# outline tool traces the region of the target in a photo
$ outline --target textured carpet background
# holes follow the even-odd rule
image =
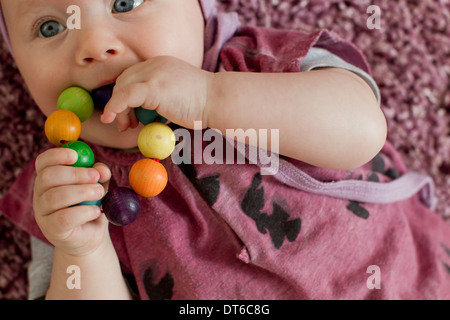
[[[381,90],[382,98],[382,107],[388,120],[389,130],[388,138],[404,156],[409,168],[432,175],[436,183],[439,202],[437,212],[450,220],[450,48],[450,0],[394,1],[383,0],[365,1],[323,1],[319,0],[303,1],[271,0],[220,0],[221,10],[233,10],[239,13],[243,22],[253,25],[300,29],[310,31],[320,28],[328,28],[356,44],[365,54],[372,68],[373,75]],[[10,56],[1,43],[0,55],[0,197],[6,192],[25,164],[37,154],[47,144],[43,131],[44,119],[28,94]],[[30,258],[29,237],[0,215],[0,299],[25,299],[27,295],[26,269]],[[377,5],[381,10],[381,29],[367,29],[366,21],[370,15],[366,11],[369,5]]]

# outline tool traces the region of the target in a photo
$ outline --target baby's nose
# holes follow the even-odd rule
[[[76,50],[77,50],[75,59],[78,65],[84,66],[92,63],[105,61],[122,53],[124,48],[123,44],[111,31],[105,30],[99,30],[95,31],[91,30],[92,31],[82,32],[79,36],[79,43]]]
[[[112,56],[117,54],[117,50],[115,49],[109,49],[104,52],[103,51],[91,54],[92,55],[86,55],[86,57],[82,58],[82,63],[89,63],[94,61],[95,60],[99,61],[103,61],[108,59],[108,56]]]

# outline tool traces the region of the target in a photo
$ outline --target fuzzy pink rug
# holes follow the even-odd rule
[[[331,1],[313,0],[309,1],[265,0],[221,0],[220,5],[222,10],[238,11],[243,22],[252,25],[293,28],[311,31],[317,28],[328,28],[356,44],[365,54],[372,68],[373,75],[381,90],[383,109],[388,120],[389,130],[388,138],[404,156],[406,162],[411,169],[430,174],[436,182],[439,202],[436,212],[450,220],[450,68],[450,4],[448,0],[397,1],[379,0],[375,2],[366,0],[350,1],[335,0]],[[4,47],[0,46],[0,197],[6,192],[25,164],[47,144],[43,131],[44,119],[25,89],[11,58]],[[16,228],[0,215],[0,299],[25,299],[27,295],[26,269],[30,258],[29,241],[26,234]],[[381,28],[370,30],[365,23],[370,15],[366,12],[368,5],[377,4],[381,10]]]

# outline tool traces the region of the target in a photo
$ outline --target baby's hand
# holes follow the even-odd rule
[[[194,121],[202,121],[203,127],[207,127],[207,117],[206,106],[209,82],[212,81],[213,74],[195,67],[179,59],[167,56],[160,56],[134,65],[127,69],[117,78],[111,99],[105,107],[101,120],[105,123],[111,123],[116,119],[119,130],[123,131],[133,125],[133,117],[129,115],[131,108],[141,107],[151,110],[155,110],[162,116],[186,128],[194,128]]]
[[[105,188],[110,178],[111,174],[108,167],[102,164],[95,164],[93,168],[79,168],[69,166],[77,161],[77,153],[71,149],[55,148],[46,151],[38,156],[35,164],[37,173],[34,189],[33,205],[37,222],[41,230],[49,242],[70,255],[86,255],[96,250],[107,238],[108,234],[107,230],[108,222],[98,206],[92,205],[76,205],[84,201],[100,200],[105,192]],[[97,183],[104,183],[105,187]]]

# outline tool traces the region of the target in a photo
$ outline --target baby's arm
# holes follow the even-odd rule
[[[279,153],[319,167],[338,169],[348,169],[357,167],[371,160],[379,151],[385,143],[387,129],[385,119],[371,87],[361,77],[350,71],[338,68],[324,68],[306,72],[285,73],[209,72],[196,68],[176,58],[161,56],[139,63],[124,71],[117,80],[112,97],[105,108],[101,121],[108,123],[117,120],[118,127],[123,131],[129,127],[129,108],[143,107],[147,109],[157,110],[162,116],[184,127],[194,128],[194,121],[202,121],[203,127],[216,128],[225,134],[227,129],[253,129],[258,130],[279,129]],[[270,141],[265,145],[271,146]]]
[[[77,161],[77,155],[73,150],[61,148],[54,148],[43,153],[36,159],[36,169],[37,175],[34,188],[33,205],[36,221],[48,241],[55,246],[50,286],[46,296],[47,299],[126,299],[131,297],[121,273],[119,262],[108,233],[108,221],[97,206],[75,205],[81,202],[97,200],[103,196],[104,191],[103,187],[95,182],[106,183],[110,177],[109,169],[105,165],[97,164],[92,168],[77,168],[69,166]],[[68,287],[67,282],[70,275],[67,271],[69,266],[79,266],[81,289],[75,289]]]
[[[54,251],[54,256],[49,290],[47,292],[46,299],[67,299],[71,300],[80,299],[85,300],[89,299],[98,300],[117,300],[132,299],[132,298],[121,272],[119,261],[113,246],[108,235],[108,240],[104,242],[104,246],[99,247],[96,251],[86,255],[76,256],[68,254],[56,247]],[[80,288],[69,288],[67,282],[72,273],[67,273],[68,266],[77,266],[79,271]]]
[[[386,138],[386,122],[372,89],[357,75],[344,69],[332,68],[323,68],[308,72],[290,73],[249,73],[237,72],[215,73],[206,106],[208,125],[224,132],[228,128],[257,129],[279,129],[279,149],[281,154],[321,167],[336,169],[347,169],[357,167],[371,160],[383,146]]]

